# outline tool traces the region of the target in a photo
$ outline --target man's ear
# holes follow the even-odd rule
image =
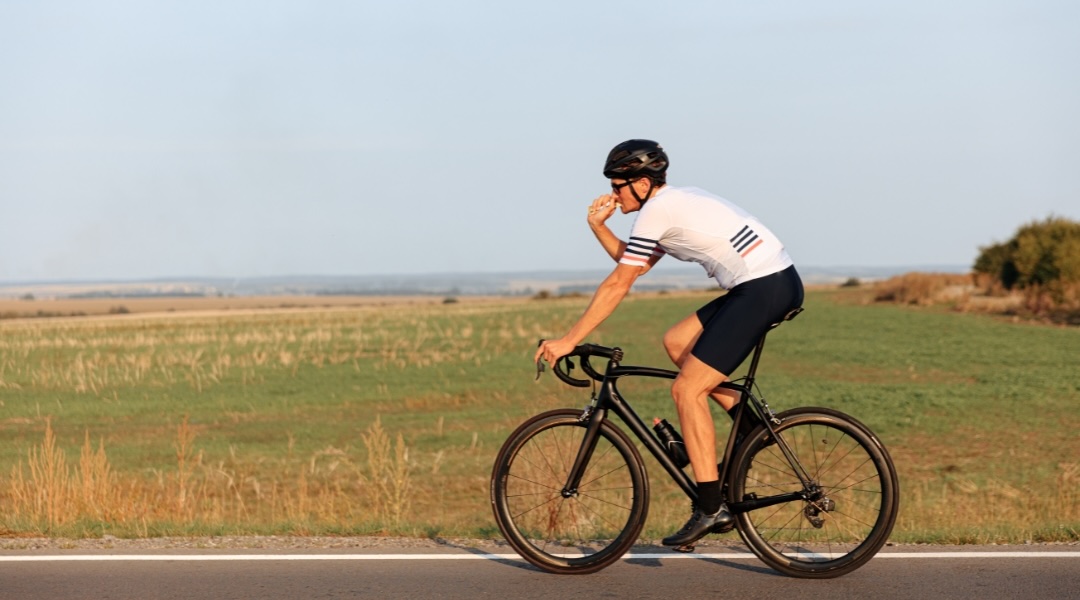
[[[637,197],[648,200],[650,192],[656,191],[656,186],[651,185],[651,179],[644,177],[634,181],[633,186],[637,193]]]

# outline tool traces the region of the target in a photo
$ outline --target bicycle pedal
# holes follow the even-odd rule
[[[691,544],[671,548],[675,551],[682,553],[693,553],[695,550],[695,545]]]

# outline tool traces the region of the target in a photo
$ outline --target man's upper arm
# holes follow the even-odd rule
[[[659,246],[659,240],[636,236],[631,236],[618,263],[632,266],[651,267],[664,253],[663,249]]]
[[[633,265],[620,262],[616,265],[615,269],[609,277],[619,286],[629,290],[632,286],[636,279],[648,271],[651,265],[647,264],[641,265]]]
[[[635,222],[625,248],[618,262],[625,265],[643,267],[646,273],[665,253],[659,242],[668,230],[667,217],[664,211],[653,210],[640,213],[638,218]]]

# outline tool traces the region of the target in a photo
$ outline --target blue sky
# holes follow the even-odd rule
[[[611,264],[584,224],[587,204],[608,187],[599,172],[609,147],[629,137],[658,139],[671,155],[670,183],[702,187],[744,206],[780,236],[798,265],[970,265],[982,245],[1005,240],[1022,224],[1054,214],[1080,219],[1080,3],[1043,1],[600,2],[126,1],[0,1],[0,282],[202,276],[242,277],[299,274],[395,274],[606,268]],[[615,216],[611,227],[625,236],[634,217]]]

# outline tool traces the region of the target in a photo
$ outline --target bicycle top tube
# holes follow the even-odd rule
[[[636,366],[623,367],[618,364],[624,359],[622,348],[608,347],[592,344],[581,344],[565,356],[559,359],[553,367],[556,376],[565,383],[575,387],[588,387],[592,384],[587,379],[578,379],[571,376],[570,372],[575,366],[568,360],[572,357],[579,357],[582,370],[594,380],[601,382],[607,377],[644,376],[674,379],[679,375],[677,371],[652,367]],[[786,314],[782,320],[771,325],[761,337],[755,349],[749,376],[752,378],[757,366],[767,333],[784,322],[792,320],[805,309],[799,307]],[[588,359],[595,356],[610,360],[604,374],[596,370]],[[559,366],[566,364],[565,370]]]

